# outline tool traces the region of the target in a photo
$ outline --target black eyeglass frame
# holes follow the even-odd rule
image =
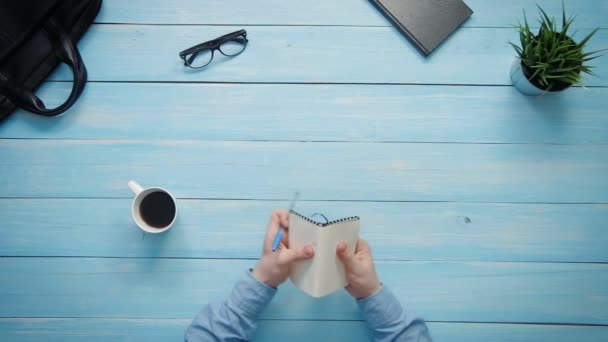
[[[179,55],[182,59],[184,61],[184,65],[196,69],[204,67],[210,64],[213,59],[214,53],[215,50],[219,50],[224,56],[231,57],[236,56],[242,53],[246,48],[248,42],[246,30],[243,29],[233,32],[227,34],[206,42],[196,45],[180,52]],[[232,55],[228,54],[221,50],[220,46],[224,43],[229,41],[240,36],[242,36],[245,40],[243,48],[240,52]],[[207,63],[203,65],[199,66],[192,66],[191,64],[198,53],[205,50],[211,50],[211,57]],[[187,58],[189,54],[192,57]]]

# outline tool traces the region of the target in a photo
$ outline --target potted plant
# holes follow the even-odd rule
[[[584,52],[585,45],[596,32],[598,27],[577,43],[568,35],[568,31],[574,19],[573,15],[567,19],[563,3],[562,4],[562,27],[558,31],[555,19],[549,17],[541,7],[537,5],[541,15],[539,33],[533,33],[529,25],[524,12],[524,24],[519,23],[515,26],[519,33],[521,46],[510,42],[518,55],[512,65],[510,74],[513,85],[522,93],[528,95],[539,95],[549,92],[557,92],[566,89],[572,85],[582,83],[582,73],[593,74],[590,66],[585,63],[598,57],[603,50]]]

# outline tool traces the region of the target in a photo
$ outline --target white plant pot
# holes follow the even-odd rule
[[[540,96],[548,92],[539,88],[530,82],[525,75],[523,70],[521,66],[521,58],[516,57],[512,64],[510,71],[510,76],[513,86],[523,94],[533,96]]]

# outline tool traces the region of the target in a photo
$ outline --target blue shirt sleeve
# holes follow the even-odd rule
[[[357,301],[360,310],[372,333],[374,341],[381,342],[431,342],[432,340],[424,320],[411,314],[406,312],[401,306],[398,300],[386,286],[384,284],[375,294]]]
[[[185,340],[190,342],[199,341],[247,341],[252,339],[256,328],[256,321],[261,312],[274,296],[277,290],[255,279],[249,270],[246,275],[237,282],[228,298],[221,302],[208,304],[194,319],[185,334]]]

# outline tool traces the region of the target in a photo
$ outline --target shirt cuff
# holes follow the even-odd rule
[[[247,317],[257,318],[264,308],[272,299],[277,291],[277,290],[261,282],[254,278],[250,269],[235,285],[229,298],[229,302],[232,306],[241,310]]]
[[[367,322],[370,328],[375,330],[399,320],[403,312],[402,308],[399,302],[390,290],[383,284],[380,289],[375,293],[365,298],[358,300],[357,303],[364,318]]]

